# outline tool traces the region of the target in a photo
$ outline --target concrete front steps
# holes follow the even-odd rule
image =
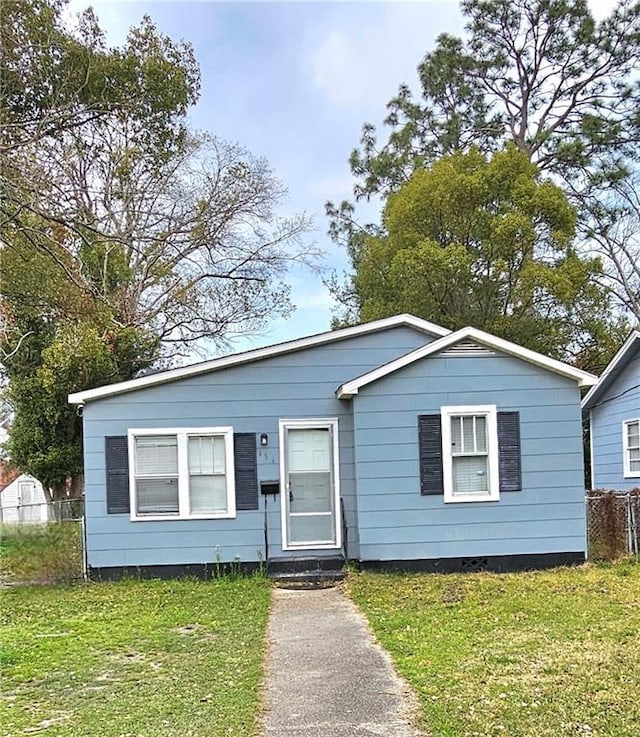
[[[270,559],[268,563],[268,577],[281,587],[286,588],[317,588],[331,586],[344,579],[345,574],[343,568],[346,561],[342,555],[327,557],[315,557],[293,558],[282,557]]]

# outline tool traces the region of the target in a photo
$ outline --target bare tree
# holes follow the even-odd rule
[[[586,233],[586,246],[602,260],[606,277],[606,283],[620,309],[629,314],[640,324],[640,173],[633,175],[613,184],[603,197],[591,201],[589,207],[589,227]]]
[[[38,200],[31,203],[19,187],[17,197],[25,211],[66,226],[66,253],[60,258],[58,237],[51,253],[75,284],[110,307],[117,324],[150,330],[164,348],[165,356],[185,351],[203,338],[223,343],[228,336],[259,330],[271,316],[290,311],[289,289],[282,279],[293,262],[315,267],[321,252],[302,241],[311,224],[305,213],[284,218],[276,214],[287,193],[264,159],[254,157],[242,148],[205,134],[191,135],[182,148],[167,155],[147,153],[137,145],[136,132],[125,125],[109,126],[102,124],[67,133],[61,141],[44,141],[31,152],[31,166],[21,168],[29,172],[26,187],[32,188],[36,177],[41,181]],[[40,234],[39,245],[46,248],[47,232]],[[22,231],[28,230],[28,218]]]

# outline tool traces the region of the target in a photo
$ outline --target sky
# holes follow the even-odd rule
[[[109,0],[71,0],[70,10],[75,13],[92,4],[110,45],[121,45],[130,26],[137,24],[145,13],[150,15],[160,30],[176,40],[183,39],[192,43],[202,72],[201,98],[189,115],[193,126],[244,146],[255,155],[265,157],[288,190],[288,198],[281,210],[282,215],[304,211],[314,218],[314,230],[307,237],[326,253],[322,266],[326,273],[348,269],[345,252],[328,239],[324,202],[351,198],[353,183],[348,164],[349,153],[358,145],[362,124],[369,121],[379,126],[385,114],[385,106],[403,82],[418,90],[417,66],[441,33],[463,34],[463,19],[455,0],[409,2],[202,2]],[[328,330],[334,303],[320,276],[298,268],[288,277],[296,310],[288,320],[277,319],[261,335],[236,340],[232,350],[244,350]],[[614,0],[590,0],[595,16],[600,16],[610,9]],[[374,208],[368,214],[375,220]]]

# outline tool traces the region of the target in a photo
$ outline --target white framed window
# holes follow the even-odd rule
[[[232,518],[236,515],[233,446],[233,427],[209,427],[203,428],[131,429],[128,433],[130,504],[132,520]]]
[[[636,419],[623,421],[623,445],[624,467],[624,478],[631,478],[640,477],[640,418]]]
[[[476,406],[449,406],[441,407],[444,502],[499,501],[499,467],[497,421],[497,409],[495,405],[480,405]]]

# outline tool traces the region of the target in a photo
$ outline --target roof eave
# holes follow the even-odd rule
[[[616,371],[629,352],[635,347],[636,343],[640,344],[640,330],[634,330],[628,337],[605,369],[598,380],[592,387],[582,400],[581,407],[583,411],[590,410],[606,390],[617,375]]]
[[[378,332],[389,328],[405,326],[413,328],[430,335],[443,337],[449,335],[452,331],[407,313],[334,331],[328,331],[310,336],[211,360],[202,363],[170,370],[156,374],[79,392],[69,394],[68,403],[74,405],[82,405],[89,402],[196,376],[242,364],[343,340],[355,336]]]
[[[343,384],[336,391],[336,396],[341,399],[348,399],[357,394],[360,388],[419,360],[436,354],[450,346],[468,338],[488,347],[495,349],[557,374],[561,375],[577,382],[579,387],[592,386],[599,380],[594,375],[545,356],[475,328],[468,326],[419,348],[414,351]]]

